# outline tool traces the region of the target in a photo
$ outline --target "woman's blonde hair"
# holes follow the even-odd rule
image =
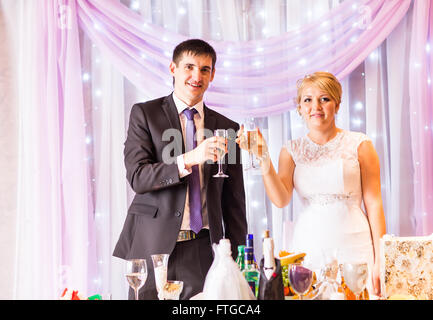
[[[341,102],[342,91],[342,87],[340,83],[336,77],[332,73],[319,71],[312,74],[307,75],[303,78],[297,81],[297,93],[296,104],[299,111],[301,99],[304,88],[310,85],[313,85],[329,94],[332,99],[337,104],[337,109]]]

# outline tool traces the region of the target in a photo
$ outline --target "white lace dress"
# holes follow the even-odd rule
[[[295,162],[294,179],[294,187],[302,203],[302,210],[297,216],[293,233],[292,242],[293,250],[297,252],[306,252],[305,264],[316,270],[323,266],[324,259],[331,254],[335,254],[340,264],[346,261],[364,261],[370,264],[370,273],[373,262],[373,250],[372,241],[368,219],[362,209],[362,194],[360,169],[357,150],[362,141],[370,140],[364,133],[342,130],[332,139],[323,145],[316,144],[307,136],[287,142],[286,147]]]

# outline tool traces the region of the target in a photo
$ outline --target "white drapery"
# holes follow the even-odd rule
[[[337,125],[341,128],[365,132],[372,138],[380,157],[382,189],[388,232],[398,235],[414,235],[415,222],[412,216],[412,173],[410,137],[407,132],[409,128],[407,102],[408,96],[406,79],[409,66],[401,61],[408,61],[408,52],[397,48],[407,48],[410,42],[411,11],[386,41],[377,49],[349,77],[342,81],[343,89],[343,100],[337,120]],[[158,1],[124,1],[131,9],[136,10],[151,23],[158,24],[172,31],[187,35],[209,39],[241,41],[279,35],[293,28],[313,21],[337,5],[340,1],[235,1],[231,0],[205,1],[180,1],[160,0]],[[283,249],[290,250],[290,225],[298,213],[299,203],[295,194],[293,203],[282,209],[276,207],[267,199],[260,175],[246,171],[244,175],[247,200],[250,212],[248,216],[249,231],[254,233],[256,241],[255,255],[261,256],[260,240],[264,229],[270,229],[276,243],[276,252]],[[296,138],[306,133],[305,126],[295,110],[281,115],[255,119],[267,138],[273,163],[278,167],[278,156],[282,145],[289,139]],[[134,88],[129,81],[112,72],[111,77],[119,77],[117,88],[104,86],[102,83],[95,85],[97,73],[92,75],[94,92],[108,95],[107,100],[111,107],[125,110],[125,116],[121,120],[111,114],[113,123],[118,123],[120,127],[126,129],[125,125],[132,103],[149,99]],[[125,92],[123,106],[109,97],[113,92]],[[115,241],[121,225],[112,225],[111,241]],[[106,217],[116,214],[123,216],[125,212],[104,211]],[[114,167],[103,175],[114,175],[119,168]],[[96,202],[107,203],[106,199],[100,197]],[[111,145],[112,141],[100,141],[105,145]],[[120,136],[116,141],[122,141],[126,136]],[[210,26],[204,23],[210,17]],[[240,117],[234,120],[242,122],[244,118]],[[243,152],[243,159],[247,159],[247,154]],[[105,290],[115,292],[114,288]],[[117,182],[123,185],[121,180]]]
[[[372,138],[380,157],[382,189],[388,232],[398,235],[413,235],[416,222],[413,217],[412,200],[412,189],[413,173],[409,132],[408,87],[408,49],[411,39],[412,8],[406,17],[380,47],[376,50],[347,78],[342,82],[344,95],[337,121],[338,127],[365,132]],[[92,194],[95,209],[96,247],[99,275],[93,280],[100,293],[112,292],[114,300],[126,298],[127,285],[123,275],[123,262],[111,256],[133,194],[126,182],[123,161],[123,143],[125,139],[129,112],[133,103],[150,99],[132,86],[98,50],[85,35],[81,33],[84,95],[86,109],[84,124],[87,135],[83,143],[87,144],[89,168],[93,179]],[[225,0],[210,1],[154,0],[124,0],[124,4],[137,11],[150,22],[179,33],[207,39],[240,41],[279,35],[296,26],[314,21],[339,3],[338,1],[292,0],[267,1]],[[59,204],[54,200],[50,225],[39,225],[31,215],[18,220],[21,226],[18,236],[11,229],[9,235],[17,240],[16,258],[14,262],[15,273],[25,273],[29,261],[38,266],[45,265],[51,268],[52,278],[37,279],[36,284],[26,287],[25,282],[15,288],[15,298],[56,298],[59,278],[70,271],[56,269],[58,258],[49,250],[59,236],[56,224],[55,206]],[[275,240],[277,253],[280,249],[290,250],[287,239],[283,237],[283,229],[289,230],[289,223],[296,217],[298,205],[296,195],[291,205],[283,209],[278,209],[269,202],[265,194],[260,176],[245,172],[245,184],[249,209],[249,227],[256,237],[256,256],[261,257],[260,238],[264,228],[270,229]],[[273,163],[278,167],[278,154],[285,141],[305,134],[306,130],[299,116],[293,111],[281,115],[256,119],[268,142]],[[3,10],[7,11],[17,32],[16,59],[21,62],[25,61],[27,52],[31,52],[32,45],[31,36],[32,16],[31,7],[25,6],[23,1],[15,1],[15,5],[3,0]],[[31,98],[36,93],[20,91],[21,98],[18,105],[19,123],[31,133],[32,121],[31,109],[25,107],[31,104]],[[39,166],[32,161],[32,148],[38,148],[30,135],[15,137],[12,129],[9,138],[25,148],[20,149],[20,157],[28,160],[20,165]],[[41,252],[31,252],[25,241],[40,241],[40,237],[32,230],[52,232],[52,242],[40,244]],[[32,195],[41,186],[30,184],[33,180],[29,177],[29,184],[20,187],[27,192],[17,196],[19,206],[32,206],[32,199],[23,195]],[[32,74],[38,66],[26,66],[25,70],[19,69],[15,70],[28,83],[20,83],[24,88],[31,88],[31,77],[25,78],[25,74]],[[43,295],[36,290],[38,283],[46,286]],[[32,225],[31,232],[23,232],[27,224]],[[50,196],[56,198],[51,191]]]

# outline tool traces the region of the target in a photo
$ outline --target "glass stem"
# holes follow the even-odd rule
[[[135,291],[135,300],[138,300],[138,289],[133,290]]]

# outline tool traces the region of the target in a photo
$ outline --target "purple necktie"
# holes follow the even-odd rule
[[[197,233],[202,229],[201,200],[200,183],[199,168],[198,164],[191,167],[192,173],[188,176],[189,192],[190,223],[191,230]],[[186,127],[186,151],[190,151],[197,147],[197,142],[195,138],[196,129],[194,122],[194,115],[198,111],[194,108],[190,109],[185,109],[183,112],[187,118]]]

